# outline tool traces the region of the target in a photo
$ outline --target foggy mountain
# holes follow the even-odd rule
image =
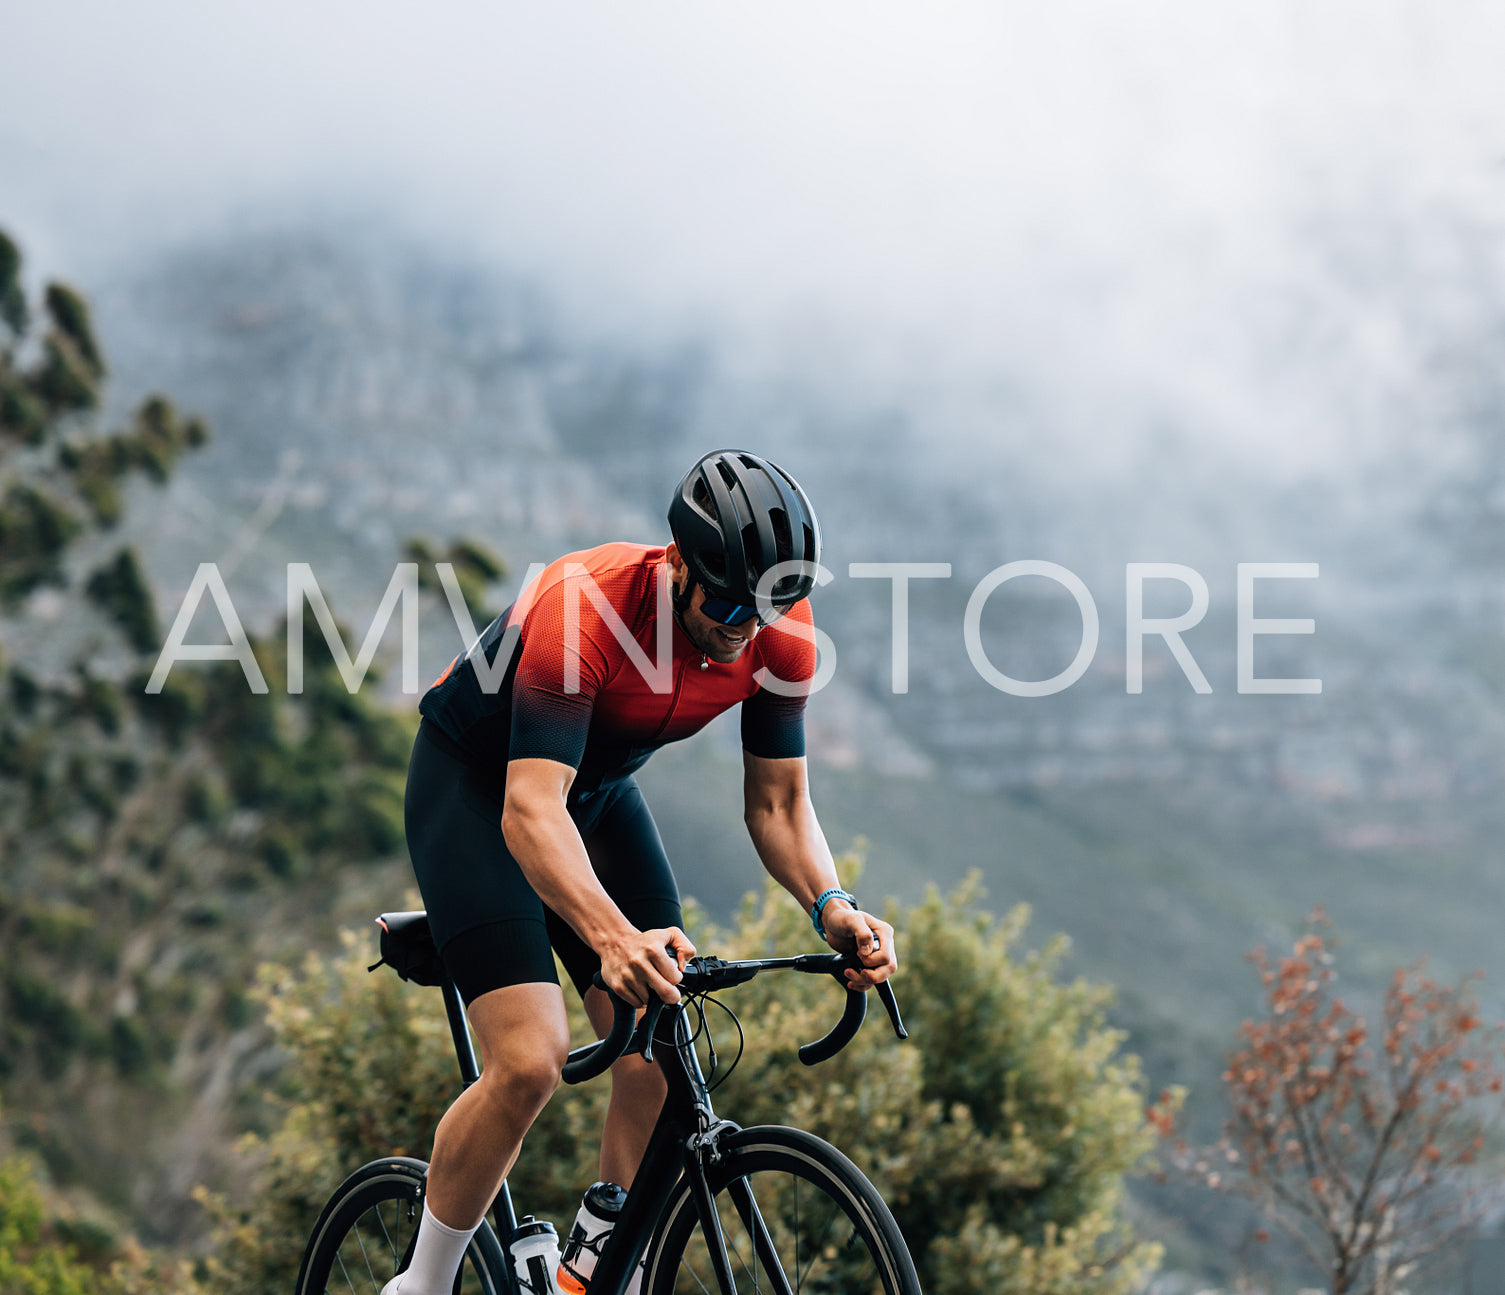
[[[937,768],[981,791],[1146,780],[1252,801],[1268,793],[1340,807],[1488,796],[1505,774],[1505,722],[1489,640],[1499,611],[1476,472],[1454,471],[1440,453],[1430,476],[1378,457],[1335,473],[1261,474],[1216,438],[1166,434],[1104,466],[1019,395],[993,392],[992,435],[967,435],[927,393],[875,401],[804,375],[749,374],[715,335],[639,343],[588,334],[523,277],[451,263],[396,237],[297,228],[195,244],[119,277],[98,297],[102,327],[116,342],[116,394],[127,404],[144,374],[211,418],[217,441],[177,481],[153,523],[153,563],[173,605],[199,561],[219,561],[245,616],[264,620],[282,607],[284,562],[309,560],[361,632],[407,536],[473,534],[498,546],[519,575],[528,563],[613,537],[662,543],[664,499],[686,465],[713,445],[745,445],[790,466],[819,505],[833,581],[817,593],[817,619],[838,650],[829,708],[847,730],[826,734],[826,758],[892,770]],[[1012,697],[987,684],[962,641],[968,597],[990,569],[1018,559],[1046,559],[1082,577],[1100,614],[1100,641],[1085,677],[1052,697]],[[1029,575],[994,593],[979,622],[988,663],[1021,680],[1051,678],[1069,665],[1083,634],[1079,608],[1059,583]],[[1144,640],[1144,692],[1125,693],[1125,563],[1182,563],[1207,579],[1210,610],[1183,638],[1213,690],[1198,696],[1158,636]],[[1319,578],[1260,582],[1253,614],[1315,619],[1315,634],[1258,637],[1257,676],[1323,679],[1321,696],[1253,696],[1236,692],[1236,563],[1319,563]],[[950,562],[952,577],[910,582],[908,693],[892,693],[892,583],[847,576],[849,562]],[[1187,610],[1191,592],[1177,580],[1147,581],[1144,614],[1171,618]],[[440,668],[457,647],[453,630],[439,624],[425,639],[425,667]],[[1440,377],[1432,398],[1466,396],[1467,371]],[[982,393],[966,392],[974,426],[989,424]],[[1155,412],[1148,402],[1121,419],[1131,433]]]

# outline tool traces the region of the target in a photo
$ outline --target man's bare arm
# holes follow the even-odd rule
[[[543,903],[571,926],[601,958],[603,980],[622,997],[638,1006],[646,1005],[650,994],[672,1003],[680,999],[676,986],[683,963],[695,950],[679,928],[643,933],[631,925],[602,887],[592,867],[579,832],[566,809],[566,797],[576,772],[570,765],[544,758],[524,758],[509,762],[501,827],[508,847]],[[663,947],[672,942],[679,957],[670,959]]]
[[[800,902],[806,913],[822,892],[839,887],[834,861],[810,799],[805,757],[771,759],[744,752],[744,816],[748,831],[765,869]],[[855,909],[840,898],[832,898],[822,910],[822,924],[832,947],[857,953],[867,971],[849,973],[849,983],[866,990],[898,969],[892,927],[874,915]]]

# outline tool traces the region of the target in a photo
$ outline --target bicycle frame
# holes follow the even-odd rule
[[[715,1116],[707,1083],[694,1048],[683,1004],[663,1010],[654,1033],[652,1054],[666,1077],[669,1091],[618,1220],[602,1250],[591,1281],[591,1295],[622,1295],[656,1228],[665,1202],[682,1174],[689,1173],[698,1211],[708,1239],[715,1238],[711,1259],[725,1290],[733,1289],[731,1270],[701,1159],[702,1154],[716,1155],[716,1139],[723,1133],[735,1131],[738,1126]],[[454,984],[446,979],[443,987],[445,1006],[465,1088],[478,1081],[480,1072],[461,998]],[[510,1260],[510,1242],[519,1223],[509,1188],[504,1181],[491,1209],[493,1225],[508,1261],[505,1279],[511,1295],[523,1295]],[[737,1202],[761,1250],[772,1246],[749,1193]]]

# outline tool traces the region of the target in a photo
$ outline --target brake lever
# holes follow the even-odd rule
[[[903,1024],[896,998],[891,983],[885,980],[876,984],[875,988],[890,1020],[897,1038],[904,1040],[909,1037]],[[829,962],[818,969],[826,970],[845,988],[850,989],[845,980],[845,972],[849,970],[864,971],[861,961],[853,954],[832,956]],[[817,969],[813,958],[810,969]]]
[[[638,1028],[644,1039],[640,1050],[643,1060],[649,1063],[653,1062],[653,1040],[658,1023],[666,1004],[663,1000],[655,996],[647,1007],[643,1019]]]
[[[888,981],[883,981],[878,983],[876,987],[879,998],[886,1010],[897,1037],[902,1040],[909,1038],[902,1021],[894,992]]]
[[[644,1039],[640,1050],[643,1061],[653,1063],[653,1044],[655,1032],[666,1003],[655,995],[652,995],[639,1029]],[[673,943],[664,945],[666,954],[677,963],[677,956]],[[696,959],[692,958],[681,971],[682,981],[685,973]],[[628,1050],[632,1050],[633,1044],[628,1044]]]

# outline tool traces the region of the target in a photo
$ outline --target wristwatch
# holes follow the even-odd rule
[[[821,893],[813,903],[810,912],[812,924],[816,932],[822,939],[826,938],[826,932],[821,919],[823,908],[828,901],[833,898],[841,898],[845,900],[856,910],[859,906],[854,895],[840,888],[829,888]]]

